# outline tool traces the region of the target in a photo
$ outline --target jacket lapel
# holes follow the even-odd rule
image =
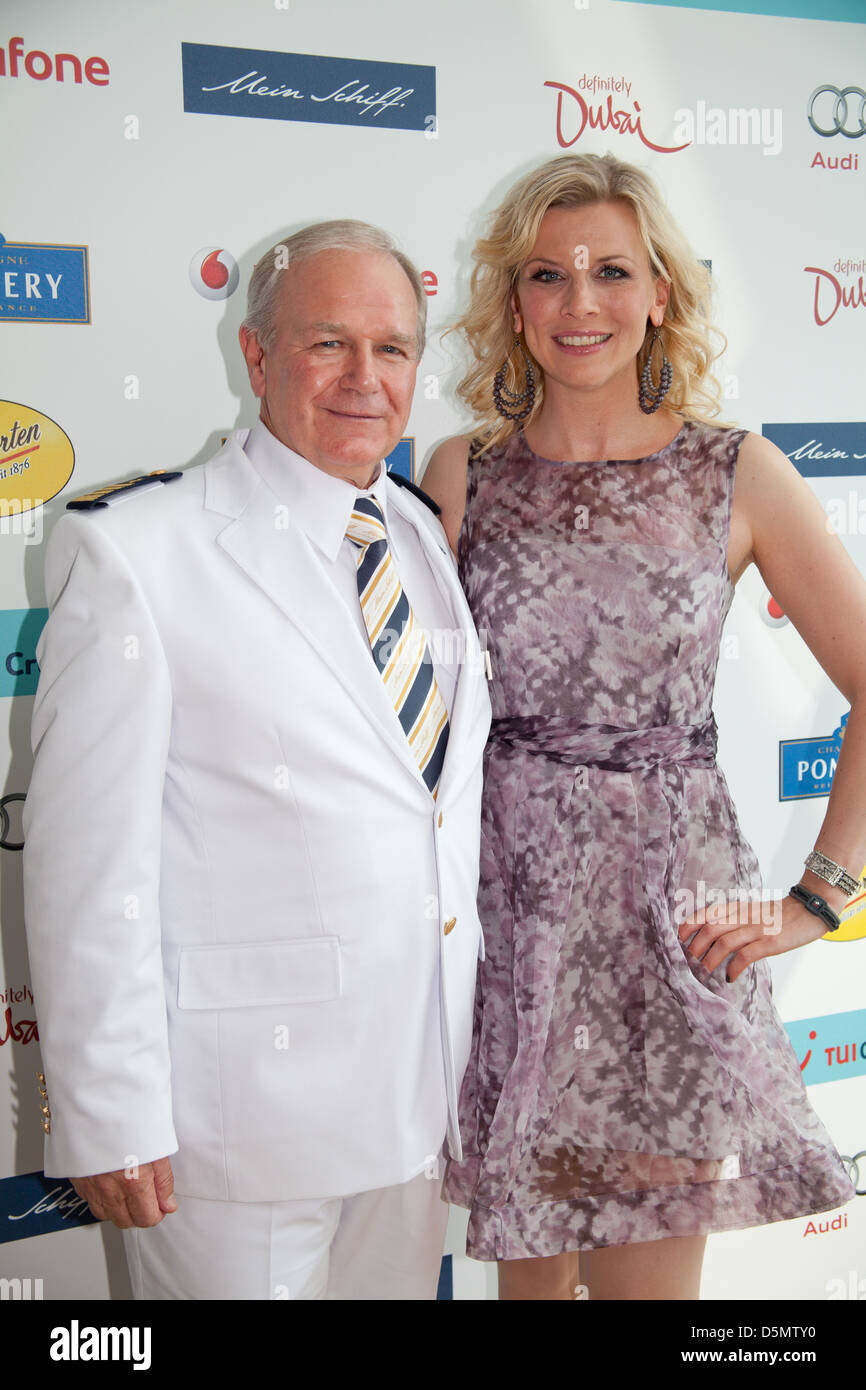
[[[205,507],[226,517],[228,523],[217,533],[216,542],[298,629],[356,703],[364,706],[383,740],[421,788],[427,790],[367,644],[321,567],[315,550],[242,451],[248,431],[237,431],[206,467]],[[490,716],[483,657],[470,611],[458,579],[456,566],[443,534],[418,514],[423,505],[395,485],[388,488],[388,507],[394,507],[411,524],[424,549],[430,568],[463,636],[463,654],[450,720],[449,736],[437,800],[457,794],[476,767],[488,735]]]
[[[243,453],[244,432],[238,432],[206,467],[205,507],[229,517],[228,524],[217,533],[216,542],[297,628],[357,704],[366,709],[384,742],[422,788],[424,784],[368,646],[320,565],[316,551]]]

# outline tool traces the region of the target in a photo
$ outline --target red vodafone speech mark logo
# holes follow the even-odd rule
[[[775,628],[785,627],[790,621],[779,604],[773,597],[768,595],[762,602],[760,608],[761,617],[768,626]]]
[[[239,281],[239,273],[237,263],[227,250],[217,247],[205,247],[197,251],[192,258],[189,267],[190,280],[194,288],[202,297],[212,300],[220,300],[228,298],[237,288]]]

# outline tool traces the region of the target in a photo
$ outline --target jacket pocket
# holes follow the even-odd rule
[[[257,943],[182,948],[180,955],[178,973],[177,1001],[179,1009],[224,1009],[298,1003],[302,1004],[323,1002],[341,997],[340,947],[338,937],[321,937]]]

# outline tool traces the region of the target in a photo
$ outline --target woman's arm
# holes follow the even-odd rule
[[[852,705],[826,813],[815,847],[857,877],[866,861],[866,582],[829,526],[824,511],[808,484],[775,444],[751,433],[741,445],[736,474],[728,565],[734,579],[754,560],[767,586],[832,682]],[[711,972],[732,950],[736,952],[729,965],[729,978],[735,979],[746,965],[763,956],[778,954],[825,934],[824,924],[793,899],[785,898],[780,922],[770,929],[756,921],[729,930],[725,919],[703,925],[689,948]],[[839,913],[848,895],[805,870],[800,881]],[[681,938],[696,930],[694,922],[680,929]]]
[[[467,483],[469,440],[465,437],[456,436],[446,440],[434,450],[421,478],[421,484],[425,492],[435,500],[442,510],[440,518],[452,550],[456,556],[458,539],[465,510]]]

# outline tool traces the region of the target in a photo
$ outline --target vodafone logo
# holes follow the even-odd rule
[[[785,626],[790,622],[776,599],[766,593],[760,604],[760,613],[764,622],[771,628],[780,628]]]
[[[19,78],[24,73],[27,77],[40,82],[52,79],[59,83],[70,82],[81,86],[84,78],[89,84],[100,87],[107,87],[110,82],[110,69],[107,60],[95,54],[83,61],[73,53],[57,53],[52,57],[48,52],[37,49],[26,51],[23,36],[14,36],[9,39],[7,48],[0,46],[0,77]]]
[[[217,247],[206,247],[200,249],[193,255],[189,267],[190,280],[193,287],[202,297],[211,300],[222,300],[228,298],[237,288],[239,281],[239,270],[235,260],[227,250]]]

